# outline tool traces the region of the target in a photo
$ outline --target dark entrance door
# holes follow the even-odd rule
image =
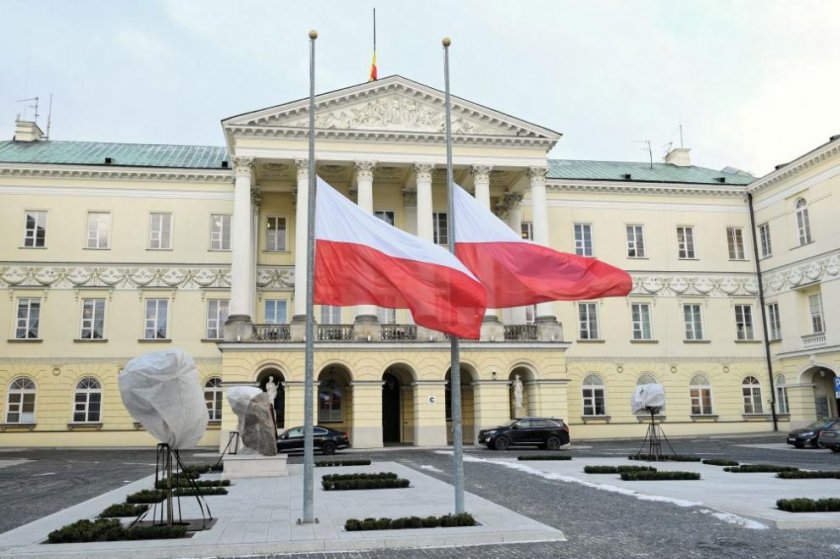
[[[387,372],[383,377],[384,384],[382,391],[382,423],[383,443],[397,443],[401,441],[400,432],[400,387],[399,382],[395,376]]]

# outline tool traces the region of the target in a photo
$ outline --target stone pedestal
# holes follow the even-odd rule
[[[485,315],[482,322],[480,334],[480,341],[493,341],[495,342],[504,341],[504,326],[496,315]]]
[[[562,324],[558,322],[554,316],[538,316],[535,321],[537,328],[537,340],[542,342],[561,341],[563,340]]]
[[[306,315],[294,315],[290,324],[290,341],[295,342],[305,342],[306,319]]]
[[[259,455],[225,455],[223,459],[223,468],[222,479],[228,480],[250,478],[284,477],[288,475],[287,463],[287,459],[286,455],[280,455],[268,457]]]
[[[253,324],[249,315],[236,314],[238,315],[230,315],[224,325],[224,340],[228,342],[244,342],[251,341],[253,334]]]
[[[356,341],[366,341],[379,342],[382,338],[381,327],[377,315],[365,314],[360,314],[355,317],[353,328],[353,339]]]

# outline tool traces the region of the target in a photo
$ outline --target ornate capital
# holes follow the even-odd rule
[[[376,165],[376,161],[356,161],[354,165],[356,172],[356,177],[357,181],[373,181],[373,172]]]
[[[434,164],[426,163],[414,163],[414,169],[416,173],[418,182],[431,182],[432,178],[432,173],[434,169]]]
[[[300,181],[308,179],[309,159],[295,159],[294,161],[297,171],[297,180]]]
[[[531,185],[545,184],[546,180],[546,176],[548,171],[548,167],[537,166],[529,167],[529,176]]]
[[[254,167],[254,157],[233,157],[234,170],[237,175],[242,174],[246,174],[250,175],[253,171]]]
[[[490,174],[494,168],[490,165],[472,165],[472,171],[473,175],[476,182],[483,181],[489,182],[490,178]]]

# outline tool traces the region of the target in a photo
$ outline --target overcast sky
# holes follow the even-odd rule
[[[694,164],[719,169],[728,165],[762,175],[840,133],[840,1],[768,1],[700,0],[544,1],[346,0],[342,1],[174,0],[139,1],[83,0],[0,0],[3,24],[0,48],[0,138],[12,139],[15,115],[27,109],[18,99],[41,96],[41,126],[45,129],[48,97],[53,92],[52,139],[222,145],[221,118],[305,97],[308,93],[308,29],[317,28],[317,92],[324,92],[366,81],[372,50],[372,7],[377,6],[377,51],[380,76],[398,74],[443,90],[441,37],[451,36],[451,93],[563,133],[551,158],[646,161],[645,139],[651,142],[654,159],[659,161],[671,142],[678,146],[680,123]]]

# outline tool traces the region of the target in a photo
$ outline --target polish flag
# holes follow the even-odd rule
[[[315,229],[316,236],[314,302],[323,305],[345,306],[366,304],[389,308],[409,308],[416,324],[463,338],[478,339],[485,308],[485,289],[469,270],[449,252],[441,247],[398,229],[364,211],[318,177]]]
[[[522,306],[556,300],[567,301],[586,300],[612,296],[626,296],[632,288],[631,276],[622,270],[593,258],[563,253],[524,239],[493,214],[461,187],[454,185],[456,255],[485,286],[487,293],[487,306],[491,308],[504,308]]]

